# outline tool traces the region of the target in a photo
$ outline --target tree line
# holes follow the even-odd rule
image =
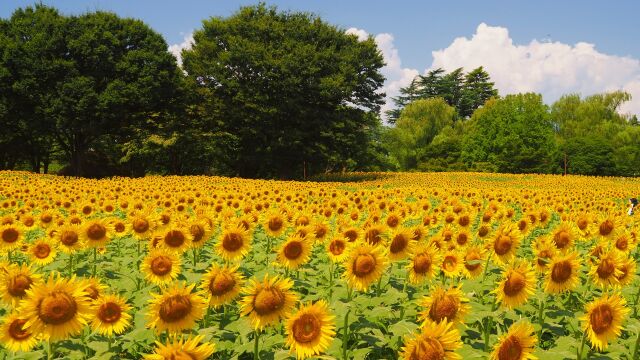
[[[101,11],[66,16],[54,8],[40,4],[15,10],[11,17],[0,22],[0,169],[25,169],[47,173],[54,164],[60,174],[97,177],[117,175],[140,176],[147,174],[215,174],[246,177],[297,178],[334,171],[449,170],[635,175],[640,165],[637,118],[619,114],[619,106],[631,97],[621,92],[589,96],[567,95],[548,107],[536,93],[500,96],[483,67],[468,71],[435,69],[417,77],[393,99],[395,108],[385,114],[387,125],[383,124],[379,111],[386,95],[381,90],[385,79],[380,71],[385,62],[372,37],[362,41],[310,12],[284,12],[264,4],[242,7],[231,16],[206,18],[195,32],[193,48],[182,51],[182,66],[178,65],[162,36],[139,20]]]

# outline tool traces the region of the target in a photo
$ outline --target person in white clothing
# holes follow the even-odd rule
[[[629,202],[630,206],[628,210],[628,215],[633,215],[634,213],[635,208],[638,204],[638,202],[637,198],[632,198],[628,200],[630,201]]]

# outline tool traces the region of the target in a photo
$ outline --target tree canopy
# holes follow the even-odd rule
[[[205,93],[204,104],[207,115],[216,118],[216,128],[237,138],[237,152],[234,159],[236,174],[247,177],[266,176],[292,177],[305,171],[315,172],[343,168],[358,161],[358,157],[370,144],[369,133],[379,125],[378,111],[385,95],[379,91],[385,79],[379,71],[384,64],[382,56],[372,38],[361,41],[354,35],[349,35],[342,29],[326,23],[315,15],[298,12],[280,12],[275,8],[262,5],[244,7],[228,18],[211,18],[203,22],[203,27],[194,33],[194,46],[182,52],[184,68],[188,75]]]

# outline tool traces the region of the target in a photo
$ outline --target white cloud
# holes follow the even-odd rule
[[[408,68],[402,68],[401,59],[397,49],[394,44],[394,36],[388,33],[382,33],[375,36],[374,39],[383,56],[386,65],[380,70],[386,79],[382,91],[386,93],[386,104],[382,106],[382,114],[385,119],[384,112],[394,107],[391,98],[398,95],[400,88],[405,87],[419,74],[419,70]],[[369,35],[365,30],[354,28],[350,28],[345,31],[349,34],[353,34],[357,35],[360,41],[367,39]]]
[[[538,92],[543,94],[546,103],[551,103],[564,94],[576,92],[585,95],[615,90],[624,90],[632,94],[633,99],[622,107],[623,112],[640,113],[640,60],[628,57],[623,57],[605,54],[596,50],[593,44],[580,42],[572,46],[559,42],[543,42],[534,39],[527,45],[514,44],[506,28],[489,26],[483,23],[477,27],[476,33],[469,39],[465,37],[456,38],[447,48],[432,52],[433,62],[430,68],[441,67],[448,71],[461,67],[470,70],[479,66],[484,66],[501,94],[524,92]]]
[[[176,58],[178,62],[178,65],[181,66],[182,62],[181,53],[183,49],[191,49],[194,41],[193,35],[193,31],[185,36],[182,43],[178,44],[173,44],[168,47],[169,52],[171,52]]]

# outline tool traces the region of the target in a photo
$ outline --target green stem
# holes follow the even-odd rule
[[[113,340],[112,336],[109,336],[107,337],[108,341],[108,352],[111,352],[112,350],[112,346]]]
[[[538,319],[540,327],[538,338],[538,342],[541,343],[542,339],[544,320],[545,316],[544,312],[545,308],[545,300],[546,296],[540,300],[539,307]]]
[[[255,332],[254,343],[254,360],[258,360],[259,358],[259,339],[260,335],[259,331],[257,331]]]
[[[487,257],[486,261],[485,262],[485,266],[481,283],[483,286],[488,272],[490,261],[490,259],[492,255],[492,253],[490,253]]]
[[[93,267],[92,276],[94,277],[96,276],[97,262],[97,248],[94,247],[93,250]]]
[[[638,291],[637,291],[633,305],[633,316],[631,317],[635,318],[636,317],[638,313],[638,309],[637,308],[638,302],[640,298],[640,287],[638,287]]]
[[[348,334],[349,316],[351,309],[349,309],[345,315],[344,322],[343,334],[342,345],[342,353],[343,357],[342,358],[343,360],[347,360],[347,353],[348,345],[347,347],[349,332]]]
[[[639,358],[640,352],[640,332],[637,336],[636,342],[635,344],[633,356],[630,358],[635,359]]]
[[[53,347],[51,341],[49,341],[51,340],[47,341],[47,358],[48,360],[52,360],[54,355],[52,349]]]
[[[73,272],[73,254],[71,253],[69,254],[69,258],[68,271],[69,277],[71,277]]]
[[[333,292],[333,276],[334,266],[335,266],[333,261],[330,262],[329,279],[329,300],[331,300]]]
[[[194,248],[192,249],[193,259],[193,265],[195,269],[197,262],[196,252],[196,248]]]
[[[378,281],[376,288],[376,296],[379,297],[381,293],[381,287],[382,275],[381,275]]]
[[[583,355],[584,347],[587,335],[586,331],[584,331],[580,346],[577,350],[577,360],[581,360],[583,359]]]

